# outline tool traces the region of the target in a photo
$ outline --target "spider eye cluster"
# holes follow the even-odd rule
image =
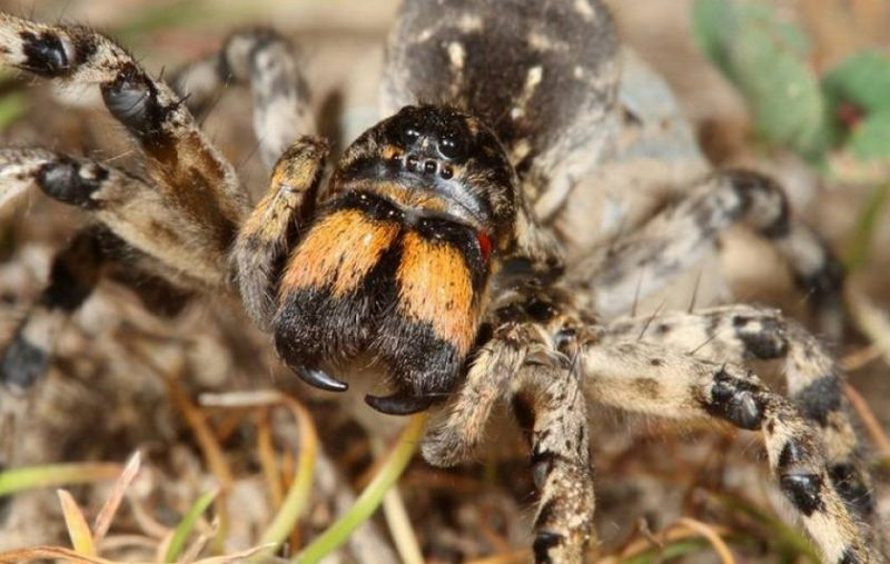
[[[406,153],[428,158],[442,160],[455,164],[461,164],[467,160],[473,140],[473,135],[466,123],[466,117],[448,108],[429,106],[418,107],[409,105],[392,118],[390,125],[393,139]]]

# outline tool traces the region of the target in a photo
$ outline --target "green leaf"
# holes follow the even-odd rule
[[[729,0],[696,0],[693,6],[691,14],[693,35],[699,47],[712,62],[723,72],[728,75],[733,72],[729,61],[728,46],[726,39],[727,34],[733,33],[736,23],[735,13]]]
[[[867,112],[890,109],[890,57],[882,53],[871,51],[862,51],[847,58],[823,77],[822,87],[832,107],[844,101],[849,102]]]
[[[738,32],[732,53],[732,58],[738,85],[750,106],[757,130],[772,143],[789,146],[804,155],[817,154],[826,147],[824,130],[825,105],[816,77],[792,44],[785,41],[780,33],[766,23],[748,19]]]
[[[693,27],[699,43],[711,59],[740,90],[750,109],[756,129],[763,138],[774,144],[788,146],[807,157],[815,159],[828,147],[831,138],[826,118],[826,104],[817,78],[807,61],[809,46],[806,35],[796,25],[781,20],[773,6],[760,1],[697,0],[693,12]]]
[[[856,126],[848,138],[845,148],[853,155],[862,161],[890,159],[890,107],[874,112]]]

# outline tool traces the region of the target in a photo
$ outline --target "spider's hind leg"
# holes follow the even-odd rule
[[[773,244],[789,263],[796,283],[805,292],[821,328],[827,335],[838,336],[843,328],[842,300],[843,268],[821,237],[791,215],[787,198],[780,186],[766,176],[745,170],[726,170],[715,173],[690,190],[680,201],[653,217],[638,230],[593,252],[571,269],[567,277],[571,284],[591,292],[595,299],[597,311],[609,315],[622,314],[630,310],[636,300],[658,290],[703,258],[726,229],[738,223],[745,223]]]
[[[133,290],[150,310],[164,316],[173,316],[183,308],[191,296],[190,292],[172,285],[163,278],[143,267],[152,267],[155,261],[128,246],[102,226],[90,226],[77,233],[68,245],[57,253],[52,262],[47,286],[16,328],[10,340],[0,355],[0,384],[16,392],[24,392],[33,385],[45,374],[54,353],[57,338],[68,318],[75,313],[93,292],[101,277],[107,275]]]
[[[51,267],[49,284],[15,331],[0,360],[0,379],[5,386],[17,391],[23,391],[30,387],[45,373],[54,349],[57,335],[68,316],[74,312],[92,292],[99,277],[104,258],[101,245],[93,230],[87,229],[77,234],[67,247],[56,254]]]
[[[271,168],[288,147],[301,135],[314,134],[316,129],[311,111],[307,81],[300,72],[295,48],[281,35],[269,28],[254,28],[231,35],[218,52],[186,66],[177,71],[171,81],[173,88],[182,95],[189,108],[197,114],[205,112],[224,87],[231,83],[249,85],[253,99],[253,125],[259,144],[259,150],[265,164]]]

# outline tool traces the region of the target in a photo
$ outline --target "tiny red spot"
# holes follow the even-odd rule
[[[487,263],[491,254],[492,248],[491,240],[487,233],[483,232],[477,232],[477,240],[479,245],[480,251],[483,261]]]
[[[839,121],[850,131],[865,119],[865,111],[861,108],[853,103],[848,101],[842,101],[838,106],[836,110],[836,115]]]

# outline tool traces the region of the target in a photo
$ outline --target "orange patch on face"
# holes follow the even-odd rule
[[[281,283],[281,299],[290,291],[302,288],[320,288],[331,285],[334,296],[342,296],[355,289],[379,261],[385,251],[390,247],[401,229],[397,224],[380,222],[369,218],[358,210],[343,210],[329,215],[313,226],[290,258]]]
[[[422,209],[429,211],[435,211],[445,213],[448,209],[448,204],[444,198],[435,192],[412,189],[407,189],[396,182],[390,181],[376,181],[361,187],[384,197],[406,208]]]
[[[396,147],[392,145],[385,145],[381,151],[381,155],[382,155],[384,159],[391,159],[397,156],[402,154],[402,151]]]
[[[459,251],[451,245],[427,241],[414,232],[407,232],[403,239],[403,257],[398,269],[397,277],[400,284],[400,309],[409,320],[430,323],[438,337],[454,345],[461,355],[468,353],[475,337],[478,323],[478,312],[474,302],[474,293],[472,285],[472,275]]]

